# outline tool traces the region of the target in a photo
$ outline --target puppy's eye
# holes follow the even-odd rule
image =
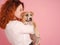
[[[28,14],[25,15],[28,16]]]
[[[29,15],[32,16],[32,14]]]

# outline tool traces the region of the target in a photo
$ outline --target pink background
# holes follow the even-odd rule
[[[34,19],[37,25],[38,29],[40,32],[40,37],[41,37],[40,41],[41,45],[60,45],[60,0],[22,0],[20,1],[24,2],[25,8],[25,10],[29,10],[34,12]],[[0,45],[10,45],[10,44],[7,39],[5,35],[4,31],[0,30]],[[0,0],[0,6],[6,1],[4,0]]]

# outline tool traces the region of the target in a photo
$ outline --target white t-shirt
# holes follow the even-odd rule
[[[8,21],[10,22],[6,25],[5,32],[9,42],[13,45],[29,45],[32,41],[29,34],[34,34],[34,26],[32,25],[25,25],[21,22],[16,20],[14,21]]]

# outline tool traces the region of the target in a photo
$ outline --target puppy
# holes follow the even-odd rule
[[[36,25],[33,20],[33,12],[29,11],[30,12],[22,12],[21,15],[21,20],[24,24],[29,25],[27,24],[35,26],[34,27],[35,34],[30,34],[30,36],[33,41],[30,45],[39,45],[39,39],[40,37],[36,35],[39,35],[39,33],[36,29]]]
[[[32,20],[33,14],[33,12],[29,11],[31,12],[22,12],[21,15],[21,21],[25,23],[23,24],[32,24],[33,22],[33,18]]]

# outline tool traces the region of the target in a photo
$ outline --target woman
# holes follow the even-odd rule
[[[6,2],[1,8],[0,17],[0,26],[3,30],[4,28],[4,30],[9,42],[13,45],[30,45],[30,44],[33,45],[31,44],[32,42],[32,41],[29,35],[30,33],[30,32],[26,34],[20,33],[24,31],[20,30],[21,29],[21,25],[22,23],[20,21],[20,15],[24,10],[24,5],[21,1],[17,0],[9,0],[7,1]],[[34,33],[34,32],[33,31],[33,33]]]

